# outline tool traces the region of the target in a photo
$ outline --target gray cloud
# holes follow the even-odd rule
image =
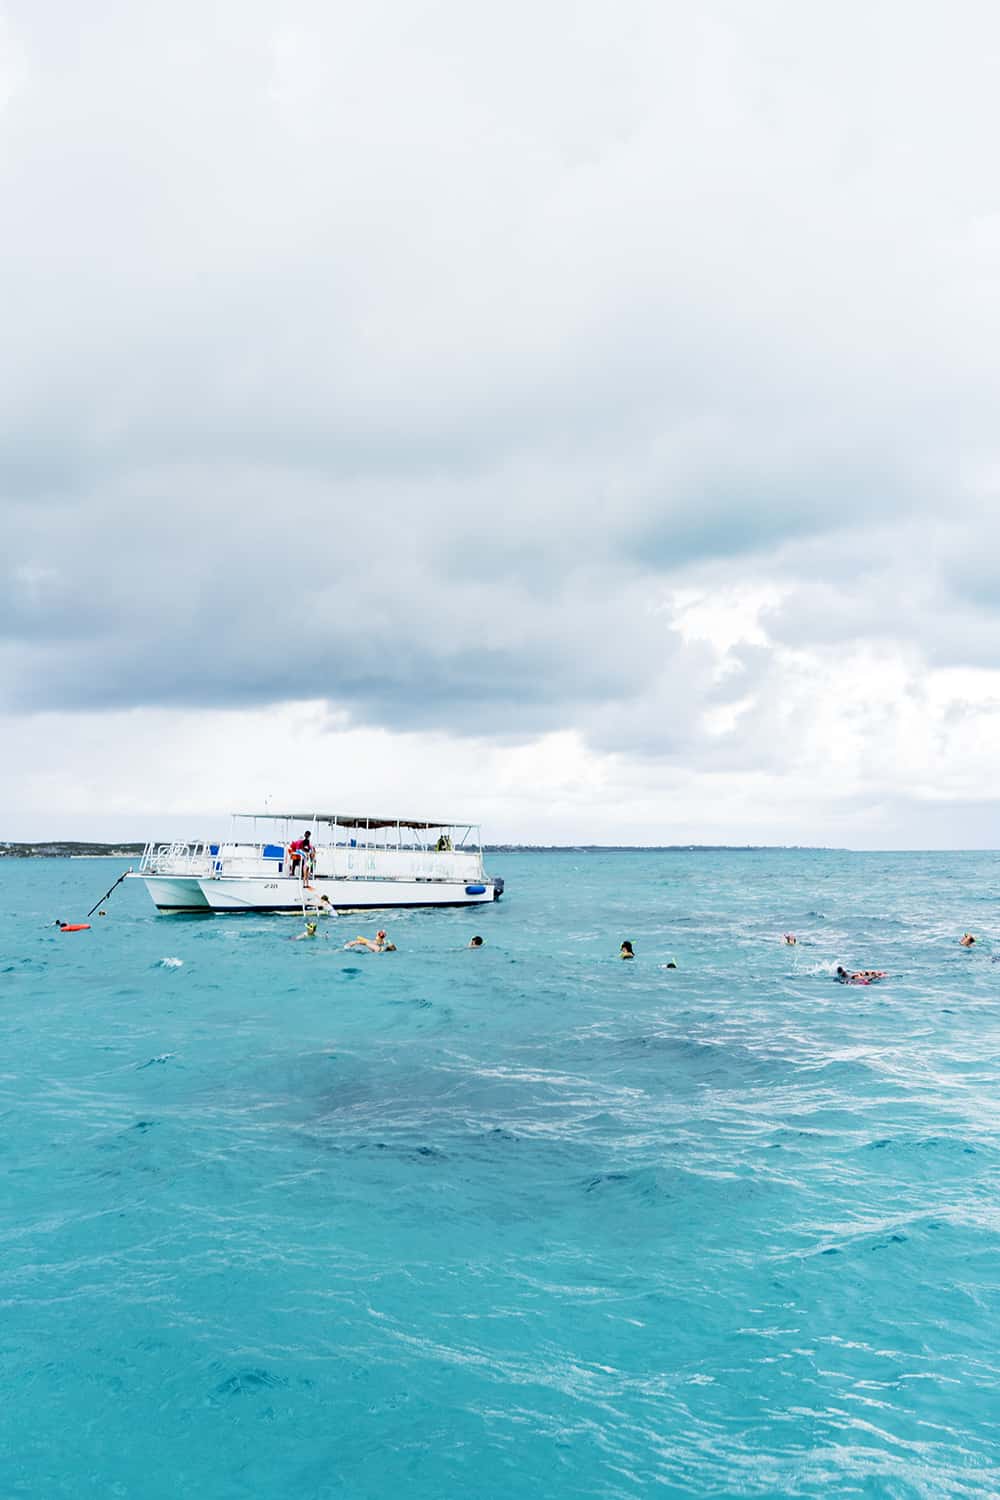
[[[751,18],[740,6],[635,5],[626,24],[608,3],[507,8],[502,23],[458,5],[330,7],[182,4],[143,7],[6,6],[14,65],[1,115],[5,332],[0,358],[4,575],[0,601],[0,693],[7,708],[245,705],[324,696],[361,722],[517,738],[572,724],[600,748],[728,766],[778,766],[809,733],[793,719],[775,736],[790,684],[772,649],[892,640],[929,661],[995,663],[1000,644],[986,547],[963,557],[964,532],[983,502],[964,477],[963,454],[992,464],[997,313],[991,260],[1000,232],[982,198],[999,111],[982,36],[999,30],[992,10],[974,5],[950,36],[900,4],[878,12],[850,5],[833,20],[782,2]],[[738,652],[719,681],[707,646],[683,642],[666,601],[677,586],[777,582],[783,600],[763,617],[769,643]],[[705,737],[700,710],[743,701],[735,735]]]

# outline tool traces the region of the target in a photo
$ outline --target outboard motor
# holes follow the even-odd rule
[[[499,900],[504,891],[504,881],[502,877],[494,876],[492,879],[494,887],[494,901]]]

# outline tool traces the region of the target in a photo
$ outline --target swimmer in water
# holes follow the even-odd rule
[[[797,939],[793,933],[784,933],[784,940],[786,945],[796,945]]]
[[[867,984],[887,978],[887,971],[868,970],[849,972],[839,964],[836,969],[836,979],[842,983]]]
[[[378,953],[397,951],[395,944],[389,941],[385,931],[380,929],[373,940],[361,935],[344,945],[345,950],[360,949]]]
[[[480,936],[477,935],[472,937],[468,945],[469,948],[481,948],[484,944],[484,939]]]
[[[623,940],[620,949],[619,957],[624,960],[631,960],[635,957],[631,940]]]
[[[677,963],[672,959],[666,963],[665,967],[668,969],[677,969]]]
[[[966,932],[959,941],[961,947],[970,948],[976,944],[976,938],[971,934]]]
[[[305,926],[305,930],[301,933],[294,936],[291,940],[296,941],[307,939],[314,939],[317,935],[317,922],[314,920],[307,920]]]

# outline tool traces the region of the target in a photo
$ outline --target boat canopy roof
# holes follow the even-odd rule
[[[420,830],[458,828],[468,828],[474,826],[466,821],[390,818],[350,814],[315,812],[276,812],[268,810],[263,812],[233,814],[238,818],[257,819],[337,825],[341,827],[375,829],[396,827]]]

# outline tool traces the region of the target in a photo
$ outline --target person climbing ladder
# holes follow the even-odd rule
[[[314,867],[315,852],[311,842],[311,830],[306,830],[302,838],[291,842],[288,846],[289,875],[293,878],[299,876],[302,880],[304,888],[312,889],[310,883]]]

